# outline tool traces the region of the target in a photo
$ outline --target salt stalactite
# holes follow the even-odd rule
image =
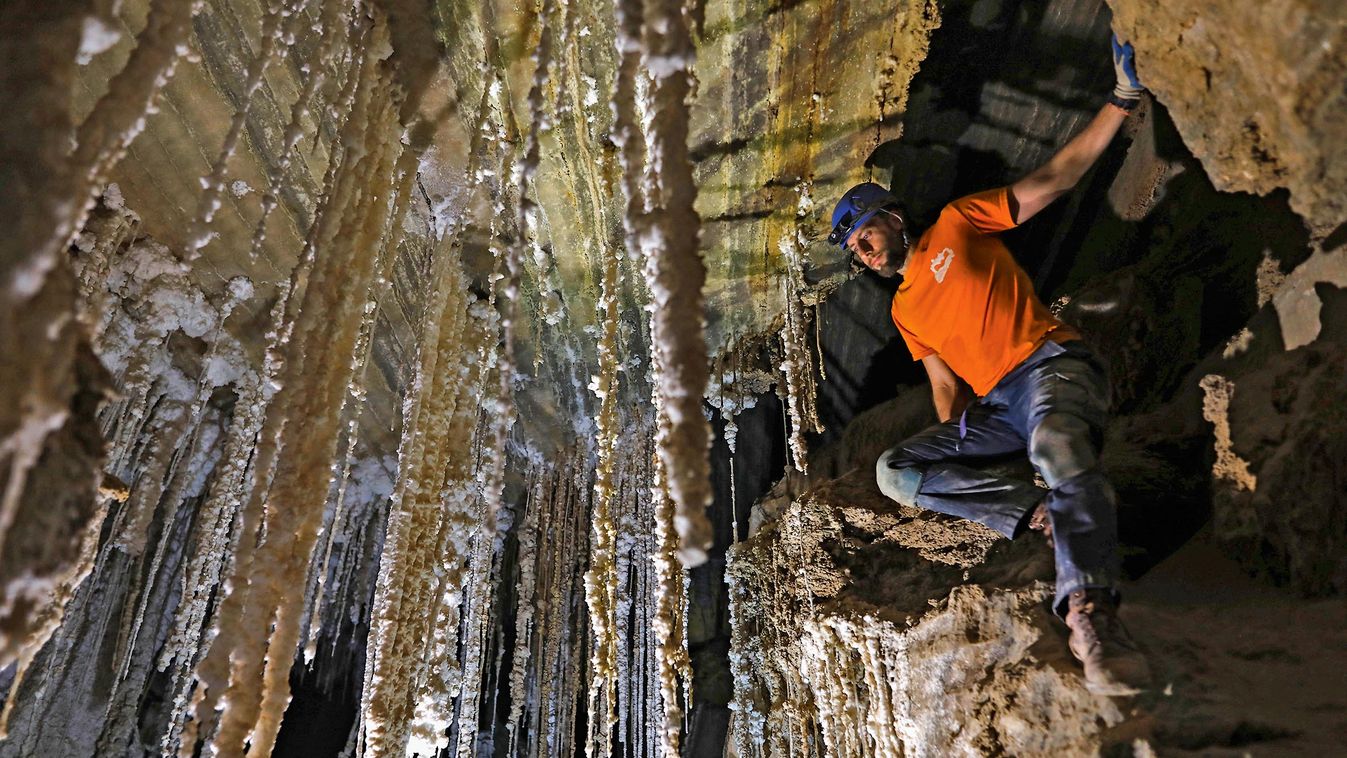
[[[208,301],[169,250],[146,238],[122,245],[137,217],[122,206],[117,188],[110,186],[77,243],[73,262],[84,285],[82,305],[109,373],[124,384],[132,373],[149,377],[138,396],[104,405],[100,414],[109,442],[109,466],[134,483],[119,504],[102,510],[111,517],[88,526],[106,538],[93,563],[92,576],[81,592],[104,595],[82,604],[64,623],[72,631],[55,640],[33,687],[38,694],[18,703],[26,751],[52,749],[31,727],[47,718],[49,709],[69,710],[73,700],[65,686],[76,630],[94,624],[107,631],[106,709],[92,714],[93,736],[114,751],[133,726],[156,642],[167,580],[177,562],[181,506],[194,502],[215,464],[217,423],[213,412],[201,413],[200,401],[214,389],[235,381],[241,362],[237,343],[219,329],[235,300],[218,307]],[[169,336],[188,337],[208,344],[208,355],[185,357]],[[65,597],[58,593],[42,615],[60,618]],[[155,630],[147,643],[140,640],[142,627]],[[143,549],[156,531],[158,535],[153,551]],[[201,368],[199,376],[190,375],[193,362]],[[82,412],[93,418],[94,407]]]
[[[506,755],[522,755],[519,744],[526,697],[525,690],[534,636],[535,608],[534,595],[537,588],[539,512],[547,507],[548,501],[544,499],[545,479],[538,466],[533,466],[526,476],[525,498],[521,506],[523,517],[517,532],[517,563],[519,575],[516,585],[515,643],[511,656],[511,668],[506,682],[511,698],[510,708],[505,723],[509,738]]]
[[[595,474],[589,570],[584,578],[591,632],[589,705],[590,733],[586,742],[586,753],[590,756],[608,752],[611,741],[611,730],[616,718],[615,687],[617,676],[617,611],[616,516],[615,459],[618,430],[617,425],[618,362],[616,353],[619,327],[619,252],[605,246],[601,295],[599,301],[601,328],[597,357],[599,372],[590,386],[600,405],[597,417],[597,462]]]
[[[734,694],[729,706],[731,716],[728,739],[734,744],[735,755],[746,758],[764,755],[761,747],[765,740],[765,718],[754,702],[753,661],[761,656],[757,649],[761,642],[755,631],[750,629],[751,615],[745,615],[747,596],[739,585],[730,582],[729,618],[731,629],[731,640],[729,659]],[[728,576],[736,569],[734,565],[739,553],[734,549],[727,551],[726,570]]]
[[[486,303],[469,303],[459,250],[466,218],[459,216],[434,232],[440,235],[427,283],[426,313],[436,314],[422,333],[416,369],[404,399],[398,485],[395,489],[377,582],[368,642],[357,745],[362,755],[389,755],[407,751],[432,754],[445,745],[445,731],[451,726],[455,688],[461,681],[457,654],[462,641],[470,659],[475,648],[459,638],[459,604],[481,595],[464,592],[489,580],[476,578],[480,556],[465,582],[462,564],[469,559],[469,541],[476,532],[480,548],[486,527],[483,513],[479,455],[478,403],[495,361],[494,332],[496,323]],[[479,185],[478,164],[490,94],[484,91],[468,161],[469,194]],[[475,716],[468,731],[475,732]]]
[[[193,427],[190,410],[199,384],[165,364],[166,344],[171,336],[180,332],[194,338],[207,339],[220,327],[219,311],[189,279],[189,270],[167,248],[147,240],[130,247],[106,279],[120,297],[141,301],[144,316],[117,324],[120,333],[109,335],[110,323],[99,329],[100,348],[120,387],[122,399],[102,411],[105,438],[110,441],[108,469],[129,474],[130,457],[138,453],[147,425],[156,424],[164,434],[150,435],[150,444],[165,457],[157,464],[163,476],[178,447],[175,438]],[[117,524],[111,536],[129,555],[138,556],[143,548],[149,522],[162,490],[162,480],[154,477],[143,479],[149,486],[137,489],[127,506],[116,514]],[[177,414],[172,431],[164,428],[170,414]],[[171,404],[161,401],[166,394],[173,395]]]
[[[403,236],[403,223],[417,173],[418,151],[406,150],[398,157],[397,182],[386,227],[381,236],[373,286],[368,290],[362,310],[363,314],[351,358],[352,383],[343,397],[339,414],[349,417],[345,429],[346,443],[345,452],[340,458],[340,471],[337,475],[338,487],[332,516],[326,528],[321,550],[315,554],[314,581],[311,586],[308,603],[310,620],[305,637],[305,658],[312,658],[321,616],[321,608],[336,529],[342,518],[351,466],[354,457],[362,413],[366,405],[366,375],[372,354],[374,333],[380,305],[390,295],[392,271]]]
[[[0,57],[7,61],[0,85],[9,105],[0,121],[7,135],[25,135],[34,141],[29,152],[7,154],[5,166],[15,170],[15,179],[0,184],[0,211],[17,222],[0,243],[0,317],[6,324],[2,354],[22,358],[0,362],[0,461],[8,470],[4,491],[0,493],[0,553],[12,524],[29,471],[37,461],[49,436],[65,423],[74,387],[74,356],[77,342],[73,288],[59,282],[48,288],[48,273],[63,268],[63,253],[80,230],[110,167],[144,126],[145,119],[183,52],[196,3],[173,0],[152,2],[147,23],[123,69],[110,81],[107,92],[73,133],[69,105],[77,56],[85,23],[94,21],[88,3],[13,2],[0,13]]]
[[[809,343],[808,315],[801,298],[804,289],[802,252],[808,242],[803,224],[813,206],[808,183],[802,183],[796,188],[799,195],[796,212],[797,225],[779,241],[778,245],[785,261],[786,269],[783,279],[785,308],[781,339],[784,355],[780,369],[785,378],[786,400],[790,422],[789,446],[794,467],[802,473],[807,472],[808,465],[805,433],[821,433],[824,429],[817,415],[817,384],[814,374],[814,353]]]
[[[418,372],[409,395],[400,458],[399,485],[392,503],[371,624],[366,681],[361,706],[364,756],[400,755],[407,751],[434,753],[448,724],[420,722],[413,730],[417,689],[427,674],[427,647],[436,630],[432,628],[442,602],[457,608],[461,597],[464,565],[473,527],[472,448],[478,408],[471,393],[481,366],[473,359],[484,332],[472,330],[466,299],[466,283],[456,259],[444,268],[444,277],[435,284],[443,294],[439,315],[425,331]],[[456,633],[458,625],[456,616],[449,627]]]
[[[497,559],[511,525],[498,520],[504,496],[504,481],[500,478],[508,451],[499,444],[501,399],[490,397],[494,386],[499,393],[503,388],[499,380],[502,350],[500,314],[488,300],[475,302],[470,311],[481,334],[476,340],[476,354],[467,358],[478,366],[495,368],[477,370],[475,384],[465,389],[469,397],[477,399],[483,407],[478,409],[471,477],[458,485],[472,493],[473,537],[468,569],[460,588],[446,583],[441,588],[441,613],[436,625],[442,631],[433,642],[426,661],[432,673],[431,686],[421,686],[418,698],[418,725],[450,722],[451,701],[457,701],[457,712],[451,715],[457,729],[451,730],[452,752],[463,758],[473,758],[480,750],[477,737],[483,684],[490,645]],[[461,613],[455,606],[454,597],[462,597]],[[480,124],[487,121],[488,111],[482,110]],[[511,153],[501,149],[502,161]],[[457,636],[447,633],[457,627]]]
[[[322,192],[300,256],[288,280],[281,283],[266,336],[268,344],[261,371],[267,404],[252,463],[251,486],[238,513],[230,555],[232,564],[225,569],[232,574],[248,575],[261,523],[264,495],[273,475],[281,431],[285,428],[291,395],[283,395],[278,402],[270,402],[287,366],[298,363],[305,357],[301,352],[287,358],[288,348],[297,323],[299,304],[314,266],[321,227],[317,221],[325,217],[332,202],[346,199],[335,191],[344,166],[348,171],[346,146],[360,146],[358,117],[364,114],[370,85],[358,86],[369,77],[368,46],[372,25],[355,14],[347,41],[348,71],[334,105],[346,117],[330,144]],[[247,583],[236,587],[230,581],[205,634],[209,652],[198,662],[195,674],[198,681],[193,697],[192,739],[184,739],[182,751],[191,754],[195,737],[209,741],[216,719],[216,708],[228,684],[233,641],[245,634],[242,617],[247,597]],[[365,98],[357,101],[358,91]]]
[[[715,376],[718,386],[720,402],[718,406],[724,422],[723,429],[723,435],[729,455],[729,490],[731,509],[731,542],[737,542],[739,533],[737,495],[736,470],[735,463],[737,455],[737,436],[738,432],[737,413],[727,411],[725,397],[726,378],[722,371],[716,371]],[[733,387],[735,376],[733,372],[728,378],[728,383]]]
[[[709,429],[700,407],[707,373],[701,306],[705,269],[698,255],[698,219],[693,208],[694,188],[686,152],[688,73],[693,51],[679,4],[665,0],[616,0],[618,71],[614,88],[614,142],[618,145],[626,207],[623,225],[629,255],[644,255],[644,271],[652,302],[651,333],[657,455],[649,494],[655,505],[652,513],[656,537],[652,550],[652,591],[655,607],[651,619],[659,686],[648,693],[652,713],[658,713],[659,748],[666,758],[677,757],[681,723],[677,678],[687,656],[681,637],[682,585],[677,561],[687,569],[704,561],[712,536],[704,511],[710,500],[708,463]],[[651,83],[641,75],[642,63],[655,78]],[[641,95],[648,81],[649,101]],[[649,160],[642,144],[650,145]]]
[[[356,164],[350,176],[367,180],[365,194],[351,214],[357,222],[343,224],[343,230],[325,245],[330,260],[347,264],[344,277],[331,269],[319,268],[309,285],[301,312],[317,319],[331,319],[331,326],[301,323],[310,333],[299,333],[299,350],[326,353],[321,363],[302,377],[291,374],[284,388],[306,393],[294,404],[305,425],[290,424],[284,437],[284,450],[268,495],[269,506],[265,541],[259,545],[250,584],[259,583],[257,597],[250,597],[251,617],[265,619],[275,607],[275,629],[267,643],[266,670],[258,720],[251,733],[252,748],[261,753],[270,749],[289,696],[288,676],[298,633],[300,610],[287,592],[307,564],[321,521],[326,476],[338,433],[341,401],[351,379],[350,356],[362,314],[357,301],[346,293],[367,290],[371,272],[365,252],[374,249],[387,212],[384,198],[391,189],[391,145],[375,143]],[[368,138],[385,141],[392,130],[391,110],[382,107],[372,115]],[[245,721],[226,719],[220,729],[226,751],[241,743],[232,740],[243,735],[228,728],[243,725]],[[298,511],[299,519],[267,527],[272,512],[279,518],[289,509]],[[253,688],[247,675],[231,680],[231,687]],[[225,716],[237,712],[232,702]],[[337,252],[347,244],[350,251]],[[261,649],[246,654],[255,657]]]
[[[635,657],[639,664],[640,697],[633,696],[633,709],[640,708],[643,727],[639,743],[641,751],[650,758],[658,756],[663,717],[659,704],[658,644],[653,629],[654,603],[647,600],[655,596],[655,567],[653,559],[655,548],[654,517],[654,499],[648,496],[652,484],[654,450],[643,444],[641,459],[631,486],[635,488],[634,496],[638,523],[644,527],[637,545],[636,596],[648,599],[639,605],[636,630],[632,637],[637,653]]]
[[[758,339],[733,338],[715,359],[712,372],[713,389],[707,393],[706,401],[718,410],[724,422],[723,437],[729,452],[732,523],[732,539],[737,540],[739,519],[737,503],[735,457],[737,453],[738,415],[755,407],[760,395],[770,392],[775,384],[780,384],[780,376],[776,373],[745,365],[748,358],[762,347]]]
[[[435,711],[448,715],[451,696],[456,696],[459,711],[457,715],[457,755],[461,758],[475,758],[480,752],[477,736],[483,692],[486,657],[494,592],[496,530],[488,528],[486,508],[478,508],[470,563],[463,590],[462,628],[456,640],[449,634],[436,635],[429,660],[432,671],[449,673],[456,649],[461,645],[462,652],[461,671],[457,677],[457,688],[453,691],[444,686],[448,681],[432,681],[433,687],[421,687],[421,700],[418,709],[432,714],[431,723],[435,722]],[[454,620],[454,614],[444,612],[452,608],[450,598],[457,594],[452,587],[445,585],[439,623],[447,625]],[[484,435],[488,427],[482,425],[479,434]],[[439,723],[446,723],[448,719],[441,715]],[[479,495],[478,502],[486,503]]]
[[[543,101],[552,51],[552,33],[549,23],[555,0],[543,0],[539,18],[541,34],[538,46],[533,56],[534,74],[527,100],[530,112],[529,127],[524,138],[523,149],[513,167],[512,177],[517,197],[516,240],[503,248],[504,283],[499,302],[502,343],[498,367],[499,392],[494,447],[497,452],[487,490],[488,504],[488,525],[494,532],[496,515],[501,505],[498,493],[503,489],[506,443],[514,421],[515,335],[520,295],[522,246],[537,235],[536,206],[528,196],[539,162],[539,134],[545,125]],[[508,116],[510,109],[506,103],[502,109]]]
[[[285,41],[292,38],[295,24],[304,15],[308,0],[271,0],[262,20],[261,36],[256,54],[248,66],[241,95],[242,102],[235,113],[228,132],[208,175],[201,180],[202,189],[195,218],[188,230],[185,245],[185,253],[188,260],[195,259],[213,236],[209,228],[221,204],[220,196],[224,185],[228,162],[234,153],[252,107],[256,91],[262,86],[265,73],[270,66],[284,60],[290,46]]]
[[[638,669],[633,660],[633,629],[630,618],[637,599],[632,575],[633,561],[640,532],[627,481],[629,465],[627,461],[618,461],[613,496],[614,514],[617,536],[615,548],[616,606],[614,617],[616,697],[618,706],[617,737],[628,749],[628,755],[633,744],[633,729],[639,734],[643,725],[640,704],[633,703],[633,693],[639,691],[640,682],[633,679]]]
[[[552,472],[546,518],[539,533],[543,543],[550,546],[538,574],[540,582],[539,618],[538,651],[533,657],[537,662],[535,698],[530,700],[529,729],[532,738],[529,756],[553,755],[561,749],[554,744],[559,696],[565,690],[557,685],[557,672],[565,670],[559,665],[561,644],[568,632],[564,602],[566,586],[567,555],[572,541],[567,530],[572,522],[570,487],[570,473],[562,465]]]
[[[252,284],[247,278],[238,277],[229,282],[226,300],[221,306],[196,385],[195,396],[185,414],[176,420],[175,427],[189,430],[188,440],[173,451],[169,478],[175,484],[165,489],[156,486],[162,477],[150,478],[150,487],[137,487],[137,493],[149,490],[154,495],[139,510],[131,509],[133,518],[129,531],[118,543],[138,546],[131,553],[135,556],[146,536],[140,531],[146,529],[155,505],[163,504],[166,510],[159,519],[165,524],[172,524],[183,501],[183,489],[194,472],[210,468],[192,460],[198,453],[209,454],[214,450],[215,427],[203,423],[203,414],[214,391],[227,377],[231,369],[221,366],[229,362],[220,355],[227,345],[236,345],[224,330],[225,322],[241,301],[252,296]],[[160,531],[159,540],[151,557],[148,571],[137,570],[134,575],[131,597],[140,592],[139,602],[127,605],[137,609],[124,629],[125,645],[128,650],[135,647],[145,620],[152,593],[141,589],[141,577],[158,577],[166,554],[171,550],[172,532],[166,527]],[[137,699],[127,698],[126,720],[135,718],[129,704]],[[210,439],[201,439],[206,431],[212,435]],[[241,454],[244,447],[235,451]]]
[[[511,697],[521,697],[524,703],[513,728],[515,749],[510,754],[532,757],[573,756],[580,742],[571,736],[576,708],[583,700],[585,687],[578,649],[582,635],[582,608],[576,600],[582,590],[577,579],[587,551],[586,526],[592,488],[587,467],[583,465],[582,450],[567,452],[559,460],[544,471],[537,508],[537,533],[534,566],[535,587],[532,591],[532,634],[527,643],[530,649],[524,667],[524,689],[511,689]]]
[[[300,68],[306,73],[301,91],[292,104],[290,118],[285,130],[277,165],[270,169],[268,190],[262,196],[261,211],[255,226],[249,254],[249,259],[255,259],[260,254],[266,237],[268,220],[279,203],[279,194],[293,160],[293,155],[304,133],[304,121],[312,116],[314,101],[328,77],[339,73],[342,36],[342,2],[323,2],[316,32],[319,36],[319,52],[316,61],[305,61]],[[354,31],[360,28],[353,23],[348,26]]]
[[[687,147],[688,115],[686,100],[691,88],[690,66],[695,55],[681,4],[673,0],[646,0],[643,8],[634,0],[619,0],[616,7],[618,52],[622,56],[615,88],[615,139],[620,147],[628,205],[626,229],[629,247],[639,249],[646,260],[644,271],[650,292],[654,382],[662,417],[656,431],[657,449],[667,473],[669,491],[675,505],[674,526],[679,537],[679,558],[687,568],[703,563],[713,535],[704,511],[711,500],[708,457],[710,430],[701,408],[708,372],[702,307],[705,266],[699,254],[699,219],[694,209],[695,193]],[[640,64],[650,77],[645,139],[649,146],[648,162],[638,166],[635,148],[638,88],[637,50]]]
[[[340,463],[334,466],[337,488],[330,516],[325,516],[320,529],[320,545],[315,549],[309,574],[311,581],[306,590],[306,609],[307,621],[301,625],[305,629],[300,640],[303,658],[306,664],[312,664],[317,653],[317,645],[322,626],[324,605],[334,548],[346,513],[348,492],[359,439],[360,421],[366,400],[365,373],[368,369],[369,345],[363,343],[368,339],[366,325],[362,323],[355,354],[364,356],[352,370],[356,380],[344,398],[346,422],[343,433],[345,444],[341,446]],[[365,320],[372,327],[377,318],[367,302],[367,316]]]
[[[436,630],[426,655],[427,679],[417,687],[413,734],[432,737],[426,742],[437,747],[447,744],[440,732],[452,722],[457,728],[450,734],[457,739],[457,755],[470,757],[477,754],[477,735],[494,596],[492,579],[495,570],[497,526],[489,523],[489,495],[483,490],[484,452],[500,453],[484,443],[491,439],[490,415],[474,411],[477,416],[475,439],[476,457],[469,465],[475,476],[451,485],[467,493],[468,512],[457,515],[459,533],[471,536],[472,546],[460,545],[469,563],[460,583],[455,584],[450,576],[441,582]],[[482,352],[474,361],[478,366],[494,365],[495,341],[484,336],[498,333],[494,311],[478,301],[471,309]],[[468,398],[483,398],[493,377],[486,371],[478,371],[476,383],[464,389]],[[483,353],[492,360],[480,360]]]
[[[364,754],[389,754],[412,748],[434,753],[447,723],[455,654],[458,643],[457,615],[461,588],[461,567],[470,530],[464,523],[477,494],[463,471],[472,469],[472,431],[478,409],[472,402],[489,373],[478,369],[490,365],[489,340],[464,334],[489,328],[483,305],[475,305],[471,330],[458,247],[465,218],[459,216],[442,229],[428,280],[427,313],[438,314],[422,333],[416,370],[404,400],[399,482],[394,496],[375,594],[360,715],[360,744]],[[473,132],[468,169],[470,193],[478,184],[477,167],[483,127]],[[419,612],[416,624],[433,623],[433,631],[401,626],[399,614]],[[450,578],[435,557],[451,549]],[[484,127],[489,95],[484,91],[478,122]],[[425,606],[433,600],[440,602],[440,610],[424,616]],[[432,680],[427,692],[417,693],[418,678]],[[443,477],[451,459],[458,474],[451,480]],[[442,447],[453,434],[458,437],[453,450]],[[450,520],[443,511],[454,506],[461,512]],[[438,519],[439,533],[427,526],[426,520]]]
[[[134,376],[144,391],[131,394],[131,405],[110,409],[111,462],[121,470],[134,466],[137,475],[128,500],[107,524],[107,544],[98,564],[100,572],[111,560],[107,553],[114,550],[130,562],[130,583],[122,602],[113,657],[115,666],[104,732],[114,742],[130,731],[145,669],[138,643],[165,559],[177,550],[171,528],[189,491],[199,489],[199,474],[212,468],[215,426],[202,420],[203,399],[226,380],[231,370],[216,371],[221,345],[234,342],[219,329],[235,301],[231,299],[219,310],[209,304],[168,250],[148,242],[138,242],[126,251],[110,269],[104,285],[135,306],[107,313],[101,341],[104,358],[127,386]],[[200,377],[189,377],[173,365],[168,339],[171,334],[187,334],[206,339],[211,346]],[[145,549],[157,511],[161,527],[153,550],[146,554]],[[143,433],[150,441],[145,446],[137,439]]]
[[[571,633],[567,637],[568,644],[559,663],[565,669],[557,679],[563,685],[558,691],[564,695],[556,737],[565,752],[578,752],[575,747],[582,743],[582,737],[574,733],[577,725],[577,714],[584,705],[588,682],[580,675],[585,657],[584,637],[582,633],[584,608],[582,567],[588,550],[587,539],[580,539],[588,534],[587,525],[588,517],[592,510],[592,471],[586,464],[583,449],[578,447],[571,451],[568,462],[571,478],[568,510],[578,534],[567,554],[567,578],[564,599]]]
[[[183,436],[167,474],[167,486],[153,488],[160,491],[160,525],[153,549],[141,554],[132,564],[132,581],[122,610],[114,659],[116,663],[103,726],[94,750],[95,754],[110,754],[130,742],[137,726],[139,707],[154,664],[154,647],[168,614],[162,612],[166,587],[181,556],[183,541],[177,525],[183,521],[183,502],[195,502],[205,481],[203,474],[210,472],[218,461],[219,448],[216,444],[220,427],[218,412],[212,407],[195,428]],[[183,412],[175,421],[180,425],[183,418],[190,418],[190,412]]]
[[[661,537],[671,542],[669,529],[655,529],[656,500],[651,496],[654,452],[648,422],[642,422],[622,439],[620,446],[618,484],[614,498],[614,517],[618,524],[617,554],[618,602],[616,618],[619,724],[617,739],[624,745],[624,755],[654,757],[663,741],[664,717],[662,705],[660,670],[656,659],[658,646],[653,621],[657,611],[655,586],[657,540]]]
[[[356,53],[364,61],[359,94],[344,139],[351,156],[341,166],[325,213],[315,220],[317,258],[299,310],[281,387],[272,405],[280,409],[279,449],[269,489],[264,479],[257,481],[245,512],[245,541],[256,539],[248,524],[259,524],[264,534],[246,559],[237,561],[230,582],[231,595],[241,592],[242,617],[216,639],[208,658],[229,653],[230,673],[224,708],[213,743],[216,751],[229,755],[241,754],[246,740],[258,754],[270,751],[289,695],[288,678],[299,635],[304,597],[289,590],[303,580],[317,536],[340,427],[341,397],[350,382],[351,356],[361,320],[363,301],[348,294],[367,291],[372,283],[379,238],[387,223],[397,155],[397,105],[388,97],[391,87],[378,62],[392,53],[381,30],[378,44]],[[289,418],[303,419],[303,424],[282,422]]]
[[[538,754],[540,716],[543,711],[549,641],[548,633],[553,627],[551,623],[555,608],[549,602],[555,573],[553,556],[564,535],[553,536],[559,518],[557,493],[559,477],[556,467],[539,466],[535,474],[538,479],[535,496],[525,520],[534,522],[533,535],[526,537],[521,531],[518,564],[520,568],[517,590],[516,618],[526,618],[532,621],[526,632],[523,626],[518,627],[511,679],[512,714],[510,719],[511,755],[530,756]]]
[[[172,704],[168,727],[161,739],[160,748],[165,755],[176,753],[182,747],[191,748],[192,740],[182,740],[191,701],[192,673],[207,630],[208,613],[212,597],[229,567],[228,559],[238,541],[237,512],[246,494],[251,459],[249,452],[265,418],[265,389],[270,376],[245,384],[235,403],[233,416],[221,455],[223,467],[213,478],[209,495],[195,516],[200,525],[194,532],[190,560],[183,578],[183,587],[169,637],[161,653],[157,668],[171,673],[170,700]]]
[[[128,560],[130,580],[122,596],[113,661],[115,665],[99,744],[113,750],[130,738],[152,657],[140,639],[146,627],[157,637],[160,618],[150,610],[163,602],[162,579],[181,551],[175,529],[183,503],[194,502],[217,460],[219,425],[206,404],[216,388],[237,381],[243,366],[239,347],[222,326],[239,301],[251,296],[251,284],[243,278],[230,281],[226,301],[217,308],[206,301],[179,263],[164,247],[140,240],[125,251],[108,270],[104,287],[115,291],[123,305],[104,314],[100,343],[105,360],[126,386],[143,385],[143,391],[131,394],[131,404],[108,408],[109,436],[117,442],[110,453],[113,464],[138,471],[130,497],[108,526],[107,542],[98,562],[99,571]],[[188,376],[175,365],[169,335],[186,334],[204,339],[209,346],[198,377]],[[156,523],[158,536],[151,551],[144,550]],[[141,434],[151,440],[147,446],[138,441]],[[102,267],[97,260],[89,260],[84,265]],[[123,557],[114,561],[111,551]]]
[[[654,570],[654,593],[655,612],[651,621],[652,630],[656,642],[661,719],[660,730],[660,749],[664,758],[679,756],[683,711],[679,698],[680,677],[690,677],[690,665],[683,635],[684,593],[685,586],[678,562],[678,538],[670,527],[675,517],[675,506],[669,491],[662,459],[656,459],[650,495],[655,501],[654,514],[655,539],[652,554]]]
[[[823,355],[821,331],[823,316],[822,312],[825,300],[821,297],[814,301],[812,319],[814,326],[814,346],[815,350],[814,355],[820,378],[825,382],[829,380]]]
[[[337,533],[333,544],[323,602],[310,611],[319,614],[312,621],[312,652],[306,651],[309,680],[328,697],[336,697],[342,689],[354,686],[356,672],[360,670],[365,651],[363,630],[368,630],[370,605],[377,579],[377,552],[382,546],[387,513],[386,507],[395,489],[397,468],[396,453],[372,456],[366,447],[350,466],[341,520],[330,527]],[[320,556],[315,549],[315,563]]]

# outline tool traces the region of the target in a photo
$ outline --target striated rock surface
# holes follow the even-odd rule
[[[1318,235],[1326,235],[1347,220],[1347,90],[1342,83],[1347,80],[1347,7],[1336,0],[1278,0],[1248,4],[1205,0],[1166,3],[1159,0],[1109,0],[1117,32],[1136,46],[1138,74],[1149,89],[1170,110],[1186,144],[1201,161],[1218,189],[1265,194],[1280,186],[1290,190],[1292,207]]]
[[[692,112],[691,154],[695,162],[699,212],[703,216],[702,250],[707,259],[712,347],[723,347],[736,337],[768,329],[793,294],[783,288],[796,255],[817,266],[836,261],[832,246],[818,243],[826,235],[833,201],[848,188],[875,175],[866,157],[903,133],[909,86],[927,54],[931,35],[941,24],[941,5],[933,0],[878,4],[845,0],[778,4],[766,2],[707,4],[697,67],[699,88]]]

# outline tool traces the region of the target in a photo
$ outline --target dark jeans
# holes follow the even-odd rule
[[[1098,468],[1098,456],[1108,409],[1108,384],[1101,364],[1082,341],[1059,343],[1047,341],[1004,378],[987,395],[968,407],[963,417],[930,427],[887,451],[877,461],[877,480],[883,493],[901,503],[977,521],[1011,538],[1027,515],[1045,496],[1055,543],[1056,583],[1055,607],[1061,614],[1069,592],[1090,587],[1112,588],[1118,576],[1116,494]],[[986,459],[1024,451],[1050,488],[1047,492],[1027,481],[1002,477],[977,467]]]

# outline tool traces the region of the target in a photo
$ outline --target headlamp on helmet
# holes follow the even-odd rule
[[[878,184],[867,182],[852,187],[835,206],[832,217],[832,228],[828,238],[828,242],[845,250],[847,241],[853,232],[882,210],[898,203],[897,198]]]

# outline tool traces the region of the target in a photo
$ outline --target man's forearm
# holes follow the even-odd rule
[[[1058,189],[1064,192],[1074,187],[1101,155],[1115,137],[1127,115],[1126,111],[1110,104],[1105,104],[1086,127],[1074,137],[1049,161],[1048,170],[1055,178]]]
[[[1048,162],[1011,186],[1012,209],[1016,223],[1024,223],[1056,199],[1073,188],[1102,154],[1119,130],[1126,117],[1126,111],[1106,103],[1085,128],[1064,145]]]

